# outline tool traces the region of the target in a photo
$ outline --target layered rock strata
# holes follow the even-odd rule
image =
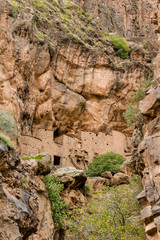
[[[99,33],[101,28],[107,32],[116,32],[123,36],[127,36],[128,38],[131,51],[129,59],[121,59],[117,56],[112,44],[108,42],[104,42],[104,49],[88,49],[84,45],[77,42],[65,33],[65,38],[54,38],[55,50],[51,51],[49,43],[41,41],[37,38],[31,24],[29,17],[33,17],[31,13],[26,14],[22,12],[15,17],[11,8],[6,1],[1,1],[0,24],[0,44],[1,68],[0,76],[1,80],[0,89],[0,108],[8,111],[12,113],[16,119],[21,137],[19,139],[19,149],[22,149],[23,156],[35,154],[46,151],[63,159],[63,166],[74,161],[74,166],[80,161],[79,167],[86,168],[87,164],[86,160],[89,155],[89,161],[97,154],[104,153],[104,148],[100,153],[97,149],[98,142],[103,142],[105,137],[97,138],[90,144],[95,145],[93,149],[86,153],[86,147],[81,150],[83,143],[83,138],[79,140],[79,135],[84,132],[88,133],[87,141],[90,141],[89,134],[102,132],[108,136],[112,135],[108,141],[113,147],[108,147],[108,143],[105,139],[106,147],[106,151],[115,151],[125,156],[123,148],[127,151],[128,139],[120,136],[121,133],[126,134],[131,136],[132,129],[127,127],[124,121],[123,114],[130,98],[132,92],[136,91],[139,87],[152,71],[150,63],[152,58],[156,54],[157,44],[155,35],[156,27],[151,25],[152,17],[155,13],[156,0],[153,5],[149,4],[144,4],[140,7],[138,2],[138,8],[141,8],[141,17],[146,9],[150,14],[146,21],[149,26],[149,32],[154,33],[152,39],[144,48],[143,37],[134,30],[131,38],[123,19],[122,26],[118,27],[121,14],[126,7],[130,5],[130,9],[126,10],[128,24],[132,25],[132,29],[136,28],[135,24],[132,18],[135,6],[129,1],[125,1],[117,11],[113,2],[108,2],[104,9],[104,1],[88,1],[84,3],[83,1],[74,1],[86,10],[92,13]],[[73,145],[78,146],[69,154],[67,144],[60,147],[61,142],[58,142],[59,145],[48,143],[47,139],[49,131],[59,137],[67,138]],[[121,132],[118,137],[123,146],[114,145],[114,131]],[[57,36],[59,36],[60,28],[56,27]],[[104,29],[104,24],[111,27]],[[144,38],[149,33],[144,31]],[[152,47],[152,54],[150,54],[150,44]],[[93,8],[94,3],[96,11],[92,12]],[[45,148],[53,149],[53,151],[49,151]],[[63,8],[67,7],[62,2]],[[136,37],[136,41],[133,43],[134,37]],[[65,151],[61,151],[64,146]],[[61,152],[65,153],[64,157]]]
[[[109,134],[114,130],[131,135],[132,129],[126,129],[126,123],[124,123],[123,114],[130,98],[131,92],[135,92],[152,71],[152,59],[157,55],[157,39],[160,33],[159,24],[159,0],[136,1],[130,0],[116,1],[91,1],[75,0],[74,2],[80,5],[87,11],[92,13],[99,33],[101,28],[110,34],[117,33],[127,38],[131,50],[129,59],[121,59],[117,56],[113,45],[105,41],[104,45],[105,51],[101,49],[93,51],[63,32],[59,27],[55,27],[54,42],[54,52],[47,41],[43,41],[42,36],[36,37],[32,24],[32,11],[15,13],[7,1],[0,1],[0,108],[11,112],[14,116],[19,128],[20,135],[27,137],[33,137],[41,142],[38,138],[38,129],[43,129],[45,136],[45,130],[54,131],[58,137],[64,134],[77,138],[80,131],[95,132],[103,132]],[[1,201],[1,224],[0,235],[2,239],[14,239],[19,238],[32,240],[45,239],[52,239],[54,235],[49,202],[44,186],[40,178],[35,173],[36,166],[31,162],[17,168],[18,162],[7,162],[8,151],[2,146],[2,154],[0,163],[1,179],[0,191]],[[143,175],[144,190],[139,197],[143,207],[142,216],[145,222],[148,238],[159,239],[159,134],[159,58],[159,54],[154,61],[155,80],[147,96],[139,106],[147,124],[144,133],[145,140],[139,145],[139,154],[141,154],[136,165],[137,170]],[[39,29],[44,30],[45,24],[40,24]],[[65,1],[60,1],[66,10]],[[97,35],[93,38],[98,42]],[[56,24],[60,26],[59,18]],[[137,148],[137,141],[134,148]],[[45,208],[45,212],[40,210]],[[22,145],[18,144],[20,149]]]
[[[131,91],[136,91],[138,87],[147,77],[151,70],[145,58],[146,54],[142,43],[135,45],[139,52],[139,54],[130,60],[121,60],[116,57],[114,53],[93,52],[88,50],[68,39],[64,42],[58,42],[54,54],[51,54],[50,49],[47,43],[42,43],[35,39],[33,33],[27,25],[21,24],[20,20],[9,17],[8,6],[2,8],[0,26],[1,32],[0,43],[1,53],[1,84],[0,88],[1,96],[1,100],[0,104],[1,108],[12,112],[19,124],[19,129],[22,134],[34,135],[38,128],[54,130],[59,129],[60,133],[74,134],[83,129],[94,132],[103,131],[109,131],[112,129],[123,131],[126,127],[122,114],[129,99]],[[131,56],[134,51],[131,46]]]

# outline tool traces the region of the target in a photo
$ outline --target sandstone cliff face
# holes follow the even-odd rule
[[[153,234],[158,238],[159,224],[159,202],[159,187],[158,183],[159,171],[159,79],[160,54],[156,56],[160,31],[159,26],[159,0],[136,1],[126,0],[120,2],[116,0],[112,1],[91,1],[75,0],[74,2],[93,14],[98,30],[102,28],[107,32],[117,33],[127,38],[131,49],[130,58],[123,60],[117,57],[111,44],[105,43],[105,52],[100,49],[94,51],[77,42],[63,32],[57,27],[53,36],[55,47],[54,52],[48,42],[37,40],[29,18],[33,16],[29,13],[20,13],[15,18],[11,12],[11,8],[7,1],[0,1],[0,108],[11,112],[14,116],[19,128],[20,135],[27,135],[37,137],[39,129],[56,131],[60,134],[67,134],[71,136],[78,136],[79,131],[100,132],[109,133],[115,130],[131,135],[133,129],[128,129],[122,115],[129,100],[131,92],[137,90],[139,86],[154,69],[155,80],[150,91],[139,107],[144,115],[147,125],[144,130],[145,138],[139,147],[142,163],[140,171],[145,168],[143,173],[144,181],[144,192],[140,198],[146,208],[147,214],[143,210],[142,214],[146,224],[146,231],[149,236]],[[25,166],[21,169],[12,169],[2,163],[1,186],[0,194],[2,199],[1,203],[4,210],[1,214],[2,228],[0,233],[3,239],[27,239],[31,240],[46,239],[53,239],[53,223],[51,217],[50,207],[42,181],[35,174],[32,166]],[[27,188],[22,183],[23,178],[27,178]],[[7,209],[14,210],[9,213]],[[28,175],[33,178],[28,180]],[[46,26],[39,26],[40,29]],[[65,1],[61,1],[64,6]],[[51,226],[48,230],[47,225]],[[36,214],[32,213],[36,210]]]
[[[0,104],[1,108],[11,111],[19,124],[20,131],[24,134],[33,134],[37,128],[58,129],[64,133],[74,134],[81,129],[88,131],[107,131],[113,128],[122,131],[126,128],[122,114],[128,101],[130,92],[135,91],[143,80],[147,78],[150,68],[145,59],[146,55],[142,45],[134,46],[131,52],[131,60],[121,60],[112,54],[101,53],[99,52],[93,53],[68,39],[60,43],[58,41],[54,54],[51,54],[50,49],[47,43],[41,43],[36,40],[29,26],[22,24],[19,20],[9,17],[7,11],[1,12],[1,74],[1,100]],[[88,2],[87,10],[91,7]]]

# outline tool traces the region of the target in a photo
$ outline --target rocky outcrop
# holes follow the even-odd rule
[[[75,167],[65,167],[63,168],[59,168],[58,170],[54,171],[54,175],[55,175],[58,181],[64,184],[64,189],[61,194],[61,195],[63,199],[67,204],[67,209],[73,210],[75,207],[80,206],[78,207],[83,207],[86,205],[87,199],[85,196],[85,191],[84,189],[87,178],[85,171],[83,170],[76,169]]]
[[[117,173],[112,177],[111,181],[113,185],[118,185],[123,184],[128,182],[129,176],[127,174],[121,173]]]
[[[43,182],[42,181],[41,177],[36,175],[38,167],[38,163],[33,160],[25,161],[21,164],[19,162],[15,165],[11,164],[14,160],[11,150],[8,150],[7,146],[6,146],[1,143],[0,146],[1,165],[0,180],[0,239],[6,240],[10,239],[14,240],[21,239],[35,240],[46,239],[53,239],[54,235],[54,225],[51,214],[51,209],[47,191]]]
[[[65,168],[61,168],[55,171],[54,174],[57,178],[57,180],[65,185],[65,186],[70,188],[73,189],[78,187],[79,188],[83,188],[87,179],[86,173],[82,170],[77,169],[74,167],[63,167]]]
[[[160,160],[160,129],[159,125],[160,121],[160,96],[159,73],[160,75],[159,66],[160,61],[159,58],[160,54],[154,59],[154,69],[155,77],[152,83],[147,95],[144,100],[140,102],[140,109],[142,114],[143,114],[146,125],[143,127],[144,139],[139,145],[138,150],[140,160],[143,161],[144,166],[141,170],[143,178],[142,180],[143,186],[143,190],[137,197],[142,207],[141,216],[145,223],[148,239],[160,239],[160,230],[159,226],[160,222],[160,184],[159,180],[160,170],[159,166]]]
[[[100,190],[101,189],[106,186],[109,186],[111,183],[110,179],[107,179],[103,177],[88,177],[87,180],[87,182],[95,192]]]

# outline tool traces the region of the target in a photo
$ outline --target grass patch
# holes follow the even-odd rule
[[[23,156],[22,160],[28,160],[35,159],[40,161],[40,159],[41,161],[44,155],[42,154],[37,154],[39,155],[35,155],[24,157]]]
[[[3,143],[13,150],[15,150],[15,147],[14,146],[7,137],[2,134],[0,134],[0,141],[2,141],[2,143]]]
[[[69,212],[66,222],[68,228],[67,235],[68,239],[73,238],[71,239],[80,240],[82,239],[87,240],[93,240],[97,239],[104,240],[123,240],[121,239],[130,240],[145,240],[146,238],[143,223],[140,218],[140,209],[136,196],[141,190],[140,178],[138,176],[134,176],[130,181],[129,185],[118,186],[112,187],[108,187],[98,193],[93,195],[93,198],[86,208],[83,209],[79,208]]]

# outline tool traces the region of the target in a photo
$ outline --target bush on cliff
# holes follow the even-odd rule
[[[65,211],[66,207],[66,203],[64,203],[60,195],[60,192],[63,190],[64,186],[63,184],[58,182],[56,178],[53,174],[49,174],[45,176],[44,175],[43,181],[46,186],[46,187],[48,191],[49,199],[51,203],[52,216],[54,223],[56,227],[64,225],[63,224],[63,220],[65,217],[66,216]]]
[[[100,155],[94,158],[90,164],[88,166],[87,176],[91,177],[100,176],[102,172],[109,171],[114,174],[115,173],[117,172],[121,165],[125,160],[123,156],[122,155],[111,152],[108,152],[108,153]]]
[[[0,130],[4,132],[4,133],[12,138],[16,138],[18,135],[18,133],[15,121],[13,117],[10,113],[3,110],[0,110]]]
[[[128,57],[128,55],[130,51],[130,49],[126,40],[122,37],[120,37],[116,35],[110,35],[112,36],[108,36],[107,39],[109,41],[113,44],[116,51],[116,55],[117,55],[123,59],[129,58]]]
[[[145,98],[148,87],[150,87],[151,83],[153,79],[153,75],[151,74],[149,74],[148,78],[142,84],[138,89],[136,92],[131,94],[130,101],[126,108],[126,110],[123,114],[123,116],[127,123],[128,127],[132,125],[143,124],[143,117],[139,109],[139,101],[143,100]]]
[[[9,140],[11,139],[9,139],[5,136],[2,134],[0,134],[0,141],[11,149],[14,150],[15,150],[15,148],[11,141]]]

